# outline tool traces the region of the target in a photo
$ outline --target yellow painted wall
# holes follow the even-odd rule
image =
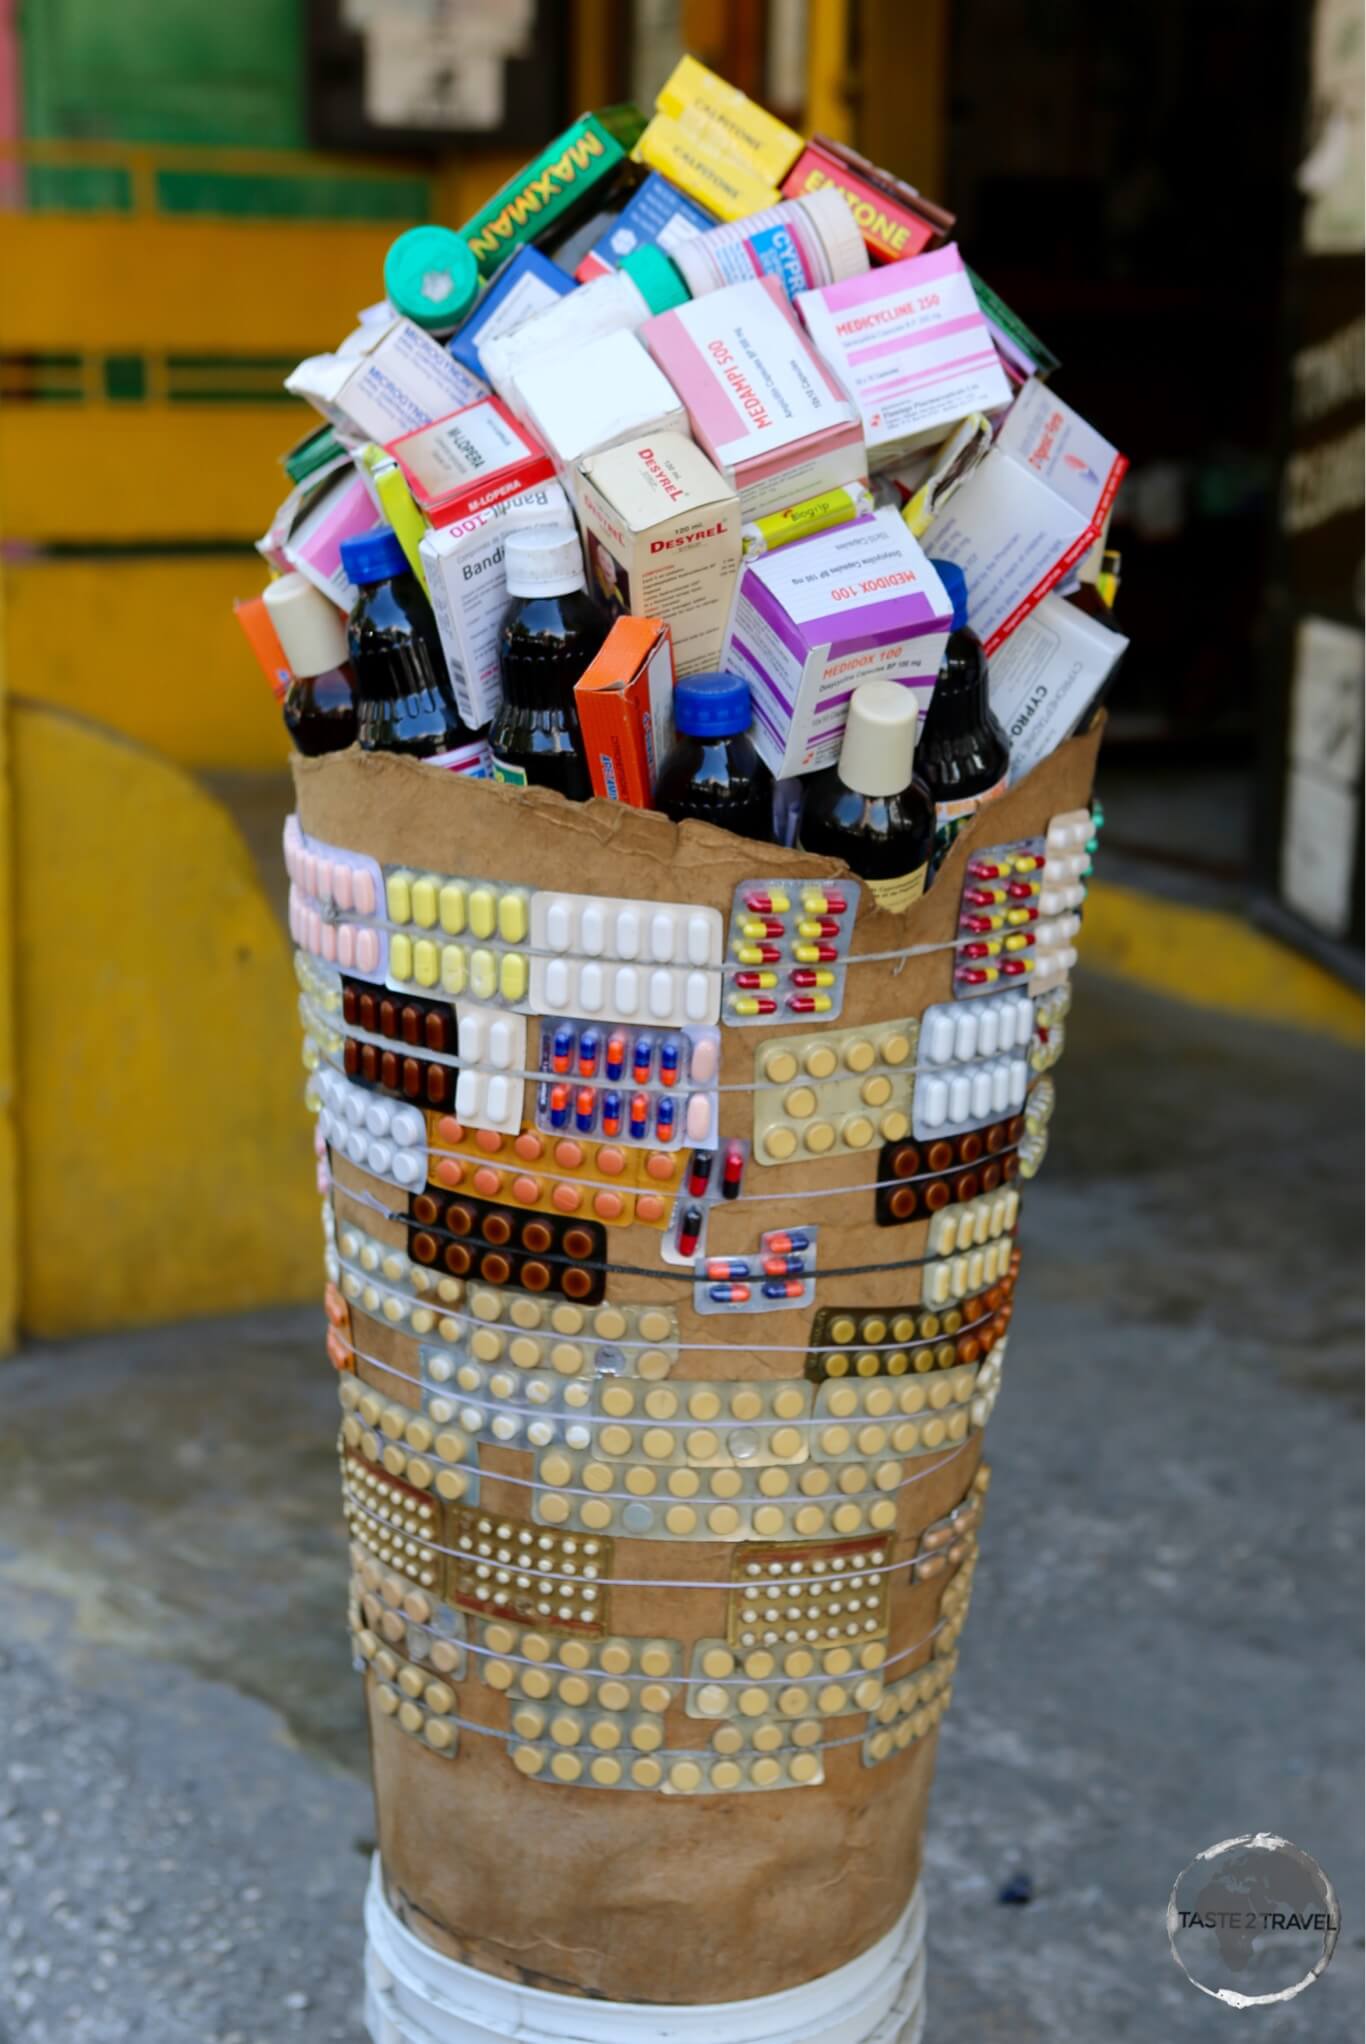
[[[167,760],[188,768],[280,771],[290,751],[275,701],[231,611],[233,600],[256,593],[267,579],[264,564],[245,546],[236,554],[179,560],[162,557],[114,559],[48,557],[16,562],[7,573],[7,656],[11,689],[22,697],[86,717],[155,750]]]
[[[396,228],[323,222],[229,222],[210,219],[41,214],[4,216],[0,230],[6,276],[23,284],[0,293],[0,348],[7,352],[56,349],[103,352],[157,350],[211,353],[302,353],[329,346],[353,327],[356,309],[381,295],[382,262]]]
[[[139,747],[52,709],[13,704],[16,1042],[24,1109],[18,1180],[24,1220],[21,1274],[24,1329],[53,1337],[316,1295],[319,1242],[289,943],[263,895],[245,843],[225,810],[184,773]]]
[[[99,547],[154,539],[197,542],[259,537],[290,486],[279,457],[320,421],[303,404],[36,404],[0,406],[0,474],[6,478],[6,536],[35,543]]]

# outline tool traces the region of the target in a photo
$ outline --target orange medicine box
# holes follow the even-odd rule
[[[594,793],[602,798],[650,809],[659,766],[674,740],[672,709],[674,666],[670,627],[659,619],[623,615],[617,620],[596,657],[575,686],[575,699]]]

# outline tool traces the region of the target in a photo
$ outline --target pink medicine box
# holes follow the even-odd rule
[[[642,329],[642,338],[687,408],[694,438],[739,495],[742,519],[748,520],[866,476],[867,464],[858,410],[794,321],[781,284],[768,275],[728,286],[649,320]]]

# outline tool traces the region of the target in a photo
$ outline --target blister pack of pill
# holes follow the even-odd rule
[[[1005,1236],[979,1247],[974,1247],[954,1256],[930,1261],[921,1268],[921,1298],[932,1307],[944,1307],[960,1301],[1013,1276],[1014,1259],[1017,1253],[1013,1236]]]
[[[694,1262],[694,1310],[705,1315],[727,1313],[754,1314],[806,1307],[814,1303],[818,1228],[764,1231],[757,1254],[719,1257],[703,1256]]]
[[[1006,990],[1013,981],[1023,982],[1034,975],[1044,850],[1042,837],[973,851],[967,861],[958,919],[959,941],[954,968],[954,995],[961,998]]]
[[[325,1142],[360,1168],[405,1190],[422,1186],[427,1180],[428,1160],[425,1118],[421,1110],[410,1105],[395,1103],[354,1083],[329,1065],[320,1065],[309,1081],[309,1092],[318,1104],[318,1128]]]
[[[516,1742],[511,1749],[512,1764],[522,1773],[547,1782],[654,1791],[669,1796],[816,1786],[825,1780],[822,1756],[818,1751],[795,1750],[717,1757],[698,1751],[606,1752],[600,1750],[604,1728],[600,1723],[588,1732],[590,1743],[578,1750],[566,1750],[554,1744]],[[580,1722],[571,1713],[549,1721],[552,1739],[557,1726],[566,1732]]]
[[[1071,988],[1065,983],[1045,992],[1035,1001],[1035,1031],[1031,1056],[1031,1068],[1037,1075],[1049,1071],[1059,1060],[1065,1047],[1066,1019],[1071,1007]]]
[[[524,1106],[528,1024],[525,1016],[507,1013],[460,998],[456,1003],[460,1067],[454,1102],[455,1116],[466,1127],[514,1134],[521,1126]]]
[[[876,1725],[866,1734],[861,1746],[864,1766],[874,1766],[921,1739],[929,1736],[937,1727],[951,1699],[953,1674],[956,1668],[956,1655],[951,1654],[930,1660],[924,1667],[886,1686],[886,1692],[874,1715]]]
[[[443,1508],[435,1497],[380,1468],[357,1447],[347,1447],[341,1453],[343,1512],[352,1540],[376,1561],[418,1588],[440,1594],[443,1563]]]
[[[841,1543],[813,1556],[798,1575],[785,1569],[764,1580],[743,1576],[727,1593],[729,1636],[698,1640],[690,1651],[686,1697],[687,1716],[753,1730],[810,1714],[816,1720],[874,1708],[883,1694],[888,1618],[886,1547]],[[739,1550],[734,1565],[746,1572],[752,1563]],[[811,1743],[792,1726],[793,1743]],[[773,1743],[767,1733],[760,1738],[759,1751]],[[795,1684],[806,1685],[804,1696],[792,1692]],[[764,1603],[761,1592],[771,1585],[773,1594]]]
[[[341,1026],[343,999],[343,981],[335,968],[325,965],[304,950],[296,948],[293,953],[295,977],[300,990],[298,1010],[303,1037],[303,1062],[306,1070],[314,1071],[322,1058],[340,1066],[343,1058],[344,1037]]]
[[[355,1353],[349,1304],[337,1285],[329,1280],[324,1289],[324,1309],[327,1322],[326,1349],[330,1361],[339,1372],[350,1372],[355,1370]]]
[[[542,891],[532,896],[531,921],[532,946],[531,1003],[536,1013],[608,1023],[648,1023],[660,1027],[716,1024],[721,1004],[722,923],[718,910],[698,904],[655,902]]]
[[[554,1449],[539,1460],[532,1516],[539,1523],[648,1539],[734,1542],[893,1530],[897,1514],[895,1493],[903,1479],[904,1457],[931,1452],[943,1444],[966,1440],[971,1420],[962,1408],[948,1417],[898,1423],[902,1444],[875,1463],[859,1457],[796,1468],[774,1464],[758,1470],[724,1467],[703,1470],[652,1463],[646,1450],[634,1461]]]
[[[467,994],[474,1000],[514,1007],[525,1003],[530,979],[529,939],[531,891],[520,887],[388,865],[383,874],[384,898],[389,924],[387,983],[398,989],[438,990],[450,998]]]
[[[543,1297],[446,1276],[435,1280],[444,1312],[436,1330],[441,1344],[420,1349],[424,1379],[453,1395],[484,1390],[494,1369],[508,1368],[526,1376],[637,1378],[651,1384],[668,1376],[678,1361],[679,1337],[676,1310],[663,1305],[602,1303],[589,1307],[565,1298]],[[419,1279],[432,1276],[418,1267]]]
[[[675,1143],[704,1146],[715,1140],[720,1038],[717,1029],[696,1026],[683,1029],[611,1026],[570,1019],[541,1023],[536,1067],[549,1076],[536,1090],[535,1125],[546,1132],[599,1138],[616,1143],[664,1146]]]
[[[877,1430],[900,1419],[944,1413],[969,1402],[975,1390],[979,1363],[959,1363],[927,1373],[893,1378],[826,1380],[817,1389],[813,1411],[818,1419],[845,1423],[853,1429],[843,1446],[830,1427],[818,1428],[818,1445],[829,1452],[878,1452]]]
[[[413,1261],[449,1275],[539,1293],[559,1294],[584,1305],[604,1298],[606,1232],[599,1221],[522,1210],[461,1195],[451,1196],[431,1190],[410,1196],[408,1253]]]
[[[1097,843],[1096,828],[1090,810],[1078,809],[1050,817],[1044,841],[1045,856],[1039,905],[1041,918],[1049,918],[1080,909],[1085,898]]]
[[[609,1586],[615,1571],[611,1540],[551,1532],[514,1516],[489,1514],[472,1507],[451,1506],[445,1516],[447,1559],[445,1598],[453,1606],[477,1616],[533,1625],[550,1625],[588,1638],[607,1631],[610,1607]]]
[[[284,859],[289,878],[288,925],[292,939],[300,948],[328,964],[368,980],[384,981],[387,960],[387,933],[382,920],[383,884],[378,863],[360,854],[334,847],[307,837],[292,814],[284,828]]]
[[[424,1108],[442,1109],[453,1103],[456,1083],[457,1022],[455,1009],[450,1003],[399,996],[355,979],[341,980],[340,1011],[347,1032],[342,1040],[342,1070],[358,1084],[386,1092]],[[364,1040],[371,1037],[385,1038],[383,1044]]]
[[[1011,991],[966,1003],[945,1003],[927,1009],[921,1021],[913,1116],[913,1134],[919,1139],[962,1132],[1019,1111],[1023,1107],[1030,1077],[1030,1058],[1034,1029],[1034,1004],[1029,994]]]
[[[763,877],[740,883],[735,890],[727,934],[727,975],[722,1019],[733,1026],[756,1026],[779,1016],[790,1019],[806,1014],[833,1019],[842,1010],[847,963],[861,890],[859,882],[820,883]]]
[[[879,1142],[896,1142],[910,1134],[918,1023],[910,1019],[843,1030],[825,1029],[808,1037],[775,1039],[758,1045],[755,1053],[754,1154],[757,1162],[775,1165],[844,1150],[863,1152]]]
[[[418,1741],[425,1749],[451,1758],[458,1750],[459,1728],[454,1714],[458,1705],[454,1687],[438,1674],[400,1655],[365,1624],[351,1628],[356,1651],[363,1665],[370,1666],[376,1677],[375,1701],[380,1712],[392,1718],[402,1732]]]
[[[479,1468],[467,1434],[449,1417],[431,1409],[432,1401],[425,1398],[421,1409],[414,1410],[348,1375],[339,1382],[339,1398],[343,1413],[341,1436],[344,1448],[371,1466],[377,1466],[415,1490],[451,1502],[478,1500]]]
[[[761,1547],[733,1556],[727,1622],[728,1644],[747,1651],[775,1649],[796,1627],[800,1642],[807,1650],[843,1647],[852,1656],[860,1643],[886,1638],[889,1614],[889,1543],[846,1540],[795,1546]]]
[[[978,1362],[1005,1333],[1009,1323],[1010,1284],[1008,1280],[988,1293],[941,1311],[920,1303],[890,1308],[858,1309],[842,1306],[822,1306],[814,1316],[805,1374],[815,1382],[854,1380],[874,1382],[928,1374]]]
[[[954,997],[976,996],[1024,978],[1035,995],[1065,983],[1077,957],[1075,942],[1096,840],[1091,812],[1076,809],[1051,818],[1045,836],[976,851],[968,860],[959,917],[960,945],[955,958]]]
[[[1017,1148],[1024,1130],[1022,1114],[959,1135],[935,1137],[923,1143],[907,1142],[885,1145],[879,1154],[874,1216],[879,1227],[898,1226],[933,1213],[950,1204],[966,1202],[984,1192],[992,1192],[1018,1174]]]
[[[360,1546],[351,1545],[352,1589],[360,1618],[390,1646],[404,1649],[409,1660],[443,1676],[461,1679],[466,1674],[466,1619],[427,1591],[417,1589],[380,1567]]]
[[[987,1464],[980,1464],[962,1501],[949,1513],[926,1528],[918,1541],[912,1575],[915,1582],[931,1580],[959,1566],[974,1551],[976,1534],[981,1522],[990,1475]]]
[[[688,1156],[566,1137],[554,1138],[528,1128],[515,1135],[500,1135],[489,1129],[469,1129],[453,1115],[429,1116],[430,1174],[432,1185],[543,1212],[591,1217],[611,1226],[643,1225],[663,1229],[669,1225],[675,1196],[687,1176]]]

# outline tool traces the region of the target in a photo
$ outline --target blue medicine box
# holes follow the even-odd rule
[[[625,255],[646,244],[657,244],[666,255],[690,234],[708,230],[717,224],[715,218],[702,207],[679,191],[660,174],[652,172],[637,190],[609,229],[585,255],[576,275],[585,283],[616,269]]]
[[[479,343],[510,330],[576,287],[575,281],[534,247],[526,246],[504,266],[469,317],[446,344],[453,357],[475,375],[486,377],[478,352]]]

